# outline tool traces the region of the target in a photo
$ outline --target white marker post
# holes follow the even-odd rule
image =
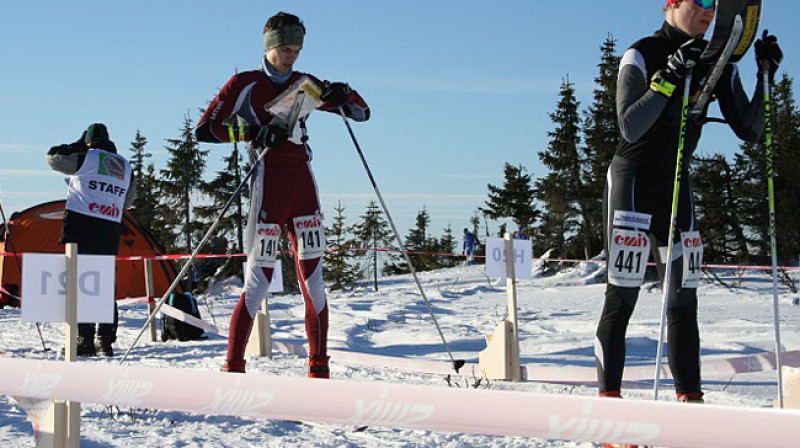
[[[155,309],[155,305],[154,301],[155,297],[153,277],[152,259],[148,258],[144,259],[145,289],[148,302],[148,311],[149,315],[152,315]],[[150,334],[152,342],[157,342],[156,319],[150,319]]]
[[[507,232],[504,239],[494,238],[487,239],[487,254],[486,275],[492,277],[507,277],[507,299],[508,317],[499,323],[492,335],[487,337],[487,348],[479,353],[479,367],[489,379],[514,381],[521,382],[520,354],[518,333],[516,275],[518,266],[523,278],[531,278],[532,249],[530,240],[513,240]]]
[[[57,254],[23,254],[22,287],[25,294],[22,310],[22,321],[27,322],[65,322],[65,362],[72,363],[77,359],[78,322],[92,323],[96,322],[113,323],[113,301],[115,260],[114,256],[84,255],[78,256],[77,243],[68,243],[65,249],[65,256]],[[41,438],[36,443],[36,448],[80,448],[80,402],[62,402],[52,402],[40,427]]]
[[[73,362],[77,359],[78,311],[78,252],[76,243],[67,243],[66,248],[66,306],[65,357],[65,362]],[[80,444],[80,402],[68,401],[66,405],[67,420],[66,431],[66,448],[79,448]]]
[[[270,293],[279,292],[283,292],[283,286],[282,267],[281,260],[277,260],[274,265],[272,278],[268,290],[267,298],[262,301],[261,310],[256,313],[253,325],[245,351],[247,355],[272,358],[271,322],[268,307],[268,302]],[[247,263],[245,263],[245,273],[247,273]]]

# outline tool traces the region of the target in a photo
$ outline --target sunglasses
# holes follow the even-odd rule
[[[707,10],[715,7],[715,0],[693,0],[695,4],[705,10]]]

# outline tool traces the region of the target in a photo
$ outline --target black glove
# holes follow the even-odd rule
[[[255,146],[261,148],[273,148],[287,140],[289,136],[288,130],[282,124],[271,124],[263,126],[253,126],[249,133],[254,136],[252,140]]]
[[[783,52],[778,44],[776,36],[768,34],[768,30],[765,29],[761,38],[755,42],[755,57],[760,70],[768,69],[770,81],[774,81],[774,76],[783,58]]]
[[[339,108],[345,103],[352,92],[352,89],[346,83],[336,82],[330,83],[326,82],[321,96],[321,100],[329,104],[334,108]]]
[[[674,53],[667,59],[667,67],[661,71],[661,75],[664,79],[673,84],[677,84],[681,80],[687,75],[690,69],[697,65],[704,50],[705,44],[701,37],[696,37],[686,42]]]

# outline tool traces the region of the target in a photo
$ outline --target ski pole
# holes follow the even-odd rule
[[[395,235],[399,248],[403,255],[409,267],[410,272],[431,316],[445,348],[456,372],[465,364],[465,360],[455,360],[427,297],[418,278],[417,273],[405,248],[405,244],[394,222],[382,196],[350,124],[340,106],[339,112],[343,120],[348,132],[375,192],[380,202]]]
[[[154,317],[166,301],[169,296],[174,290],[181,279],[193,264],[197,256],[210,238],[214,231],[219,225],[224,215],[244,188],[250,178],[257,169],[259,164],[271,147],[265,147],[261,151],[244,178],[237,188],[233,193],[213,222],[211,226],[171,284],[164,294],[159,300],[133,342],[124,354],[119,364],[123,364],[129,354],[138,342]],[[303,91],[300,91],[295,101],[290,115],[288,131],[290,136],[301,109],[305,96]]]
[[[663,353],[664,333],[668,304],[669,293],[672,277],[672,263],[674,239],[679,199],[683,159],[683,153],[685,142],[689,108],[689,98],[693,71],[690,69],[685,79],[679,137],[673,193],[669,232],[667,238],[667,254],[665,262],[666,265],[662,288],[662,301],[656,359],[656,366],[654,386],[654,400],[658,400],[661,371],[661,366]]]
[[[780,336],[780,317],[777,275],[777,254],[774,179],[774,163],[773,140],[771,109],[771,84],[769,76],[769,69],[762,69],[764,90],[765,124],[764,134],[765,138],[767,181],[768,186],[769,230],[771,251],[772,273],[774,318],[775,354],[776,358],[779,399],[780,408],[784,408],[784,400],[781,352],[782,348]]]
[[[4,230],[7,235],[6,240],[9,244],[10,248],[12,252],[17,253],[16,249],[14,248],[13,241],[11,237],[10,223],[7,221],[5,213],[0,202],[0,217],[2,218],[4,225]],[[39,337],[41,343],[45,352],[50,351],[50,349],[46,346],[41,327],[39,322],[35,322],[35,324]],[[20,260],[19,255],[15,255],[14,257],[18,268],[20,272],[20,275],[22,275],[22,268]]]

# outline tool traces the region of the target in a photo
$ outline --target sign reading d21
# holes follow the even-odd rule
[[[487,238],[486,253],[486,275],[490,277],[503,278],[507,277],[506,270],[505,240],[501,238]],[[532,244],[531,240],[523,240],[513,239],[514,265],[515,277],[518,279],[532,279]]]
[[[22,284],[22,320],[26,322],[66,322],[66,256],[62,254],[33,254],[27,253],[23,255]],[[78,255],[78,276],[77,319],[79,323],[113,323],[114,313],[115,257],[103,255]]]

